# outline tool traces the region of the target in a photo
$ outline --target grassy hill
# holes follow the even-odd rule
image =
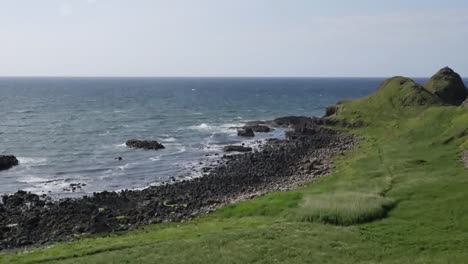
[[[347,130],[359,136],[361,142],[357,148],[338,159],[333,173],[303,188],[288,192],[274,193],[248,201],[226,207],[212,214],[188,223],[175,223],[155,225],[128,232],[89,238],[25,252],[0,254],[0,263],[365,263],[468,263],[468,174],[460,157],[462,150],[467,147],[468,123],[468,111],[460,107],[444,106],[437,97],[407,78],[395,77],[385,82],[373,95],[359,100],[346,102],[339,105],[337,114],[331,118],[364,122],[366,126]]]

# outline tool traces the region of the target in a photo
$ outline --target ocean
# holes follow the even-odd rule
[[[40,194],[45,193],[58,197],[79,196],[105,190],[110,191],[142,188],[167,182],[172,177],[178,180],[201,176],[199,168],[209,160],[221,156],[223,146],[230,144],[254,144],[256,140],[274,137],[283,138],[284,131],[280,129],[266,134],[260,134],[254,139],[246,140],[237,136],[235,128],[250,120],[267,120],[290,115],[322,116],[326,106],[334,104],[339,100],[358,98],[368,95],[378,87],[384,78],[0,78],[0,154],[17,156],[21,165],[0,173],[0,194],[13,193],[20,189]],[[160,141],[167,149],[155,151],[128,149],[124,142],[134,138]],[[69,186],[75,183],[85,184],[82,188],[70,193]],[[115,157],[123,157],[121,162]]]

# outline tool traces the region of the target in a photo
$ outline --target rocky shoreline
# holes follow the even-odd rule
[[[209,212],[226,204],[274,191],[286,190],[309,182],[316,178],[328,173],[332,167],[333,157],[342,153],[352,147],[356,141],[353,136],[321,126],[325,124],[337,124],[328,119],[301,117],[287,117],[265,122],[252,122],[248,125],[267,130],[263,127],[290,127],[285,140],[272,139],[267,141],[260,151],[223,156],[220,165],[206,168],[207,175],[200,178],[158,186],[136,191],[130,190],[119,192],[106,192],[96,193],[89,197],[54,201],[45,195],[41,196],[20,191],[11,196],[3,196],[0,205],[0,251],[30,246],[38,246],[71,239],[82,235],[127,230],[144,225],[172,221],[186,221],[198,215]]]

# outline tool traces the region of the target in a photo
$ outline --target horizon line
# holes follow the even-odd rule
[[[32,78],[50,78],[48,79],[57,78],[78,78],[86,79],[97,78],[104,78],[108,79],[112,78],[121,79],[139,78],[144,79],[144,78],[151,79],[149,78],[173,79],[182,78],[189,79],[246,79],[250,78],[277,79],[283,78],[300,79],[312,78],[317,79],[329,79],[334,78],[338,79],[341,78],[345,79],[361,78],[361,79],[365,78],[369,79],[376,78],[390,78],[396,76],[401,76],[403,75],[385,76],[260,76],[262,75],[256,76],[148,76],[143,75],[139,76],[138,75],[132,76],[115,76],[95,75],[97,76],[89,75],[90,76],[82,75],[55,75],[57,76],[51,75],[52,76],[44,75],[14,75],[10,76],[6,75],[4,76],[0,75],[0,78]],[[409,78],[430,78],[430,76],[402,76]]]

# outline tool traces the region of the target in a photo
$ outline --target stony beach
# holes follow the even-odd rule
[[[187,221],[198,215],[207,213],[227,204],[247,199],[270,192],[287,190],[310,182],[328,173],[332,167],[333,158],[352,147],[356,141],[353,136],[322,126],[334,123],[324,118],[286,117],[270,121],[253,122],[246,124],[246,129],[252,128],[257,131],[280,127],[289,127],[285,140],[271,139],[266,141],[258,151],[223,156],[217,165],[207,167],[203,169],[206,173],[203,177],[149,188],[142,190],[126,190],[119,192],[102,192],[76,199],[53,200],[46,195],[39,196],[35,194],[19,191],[13,195],[3,196],[0,205],[0,250],[9,250],[23,247],[44,245],[58,241],[69,240],[83,235],[128,230],[143,225],[173,221]]]

